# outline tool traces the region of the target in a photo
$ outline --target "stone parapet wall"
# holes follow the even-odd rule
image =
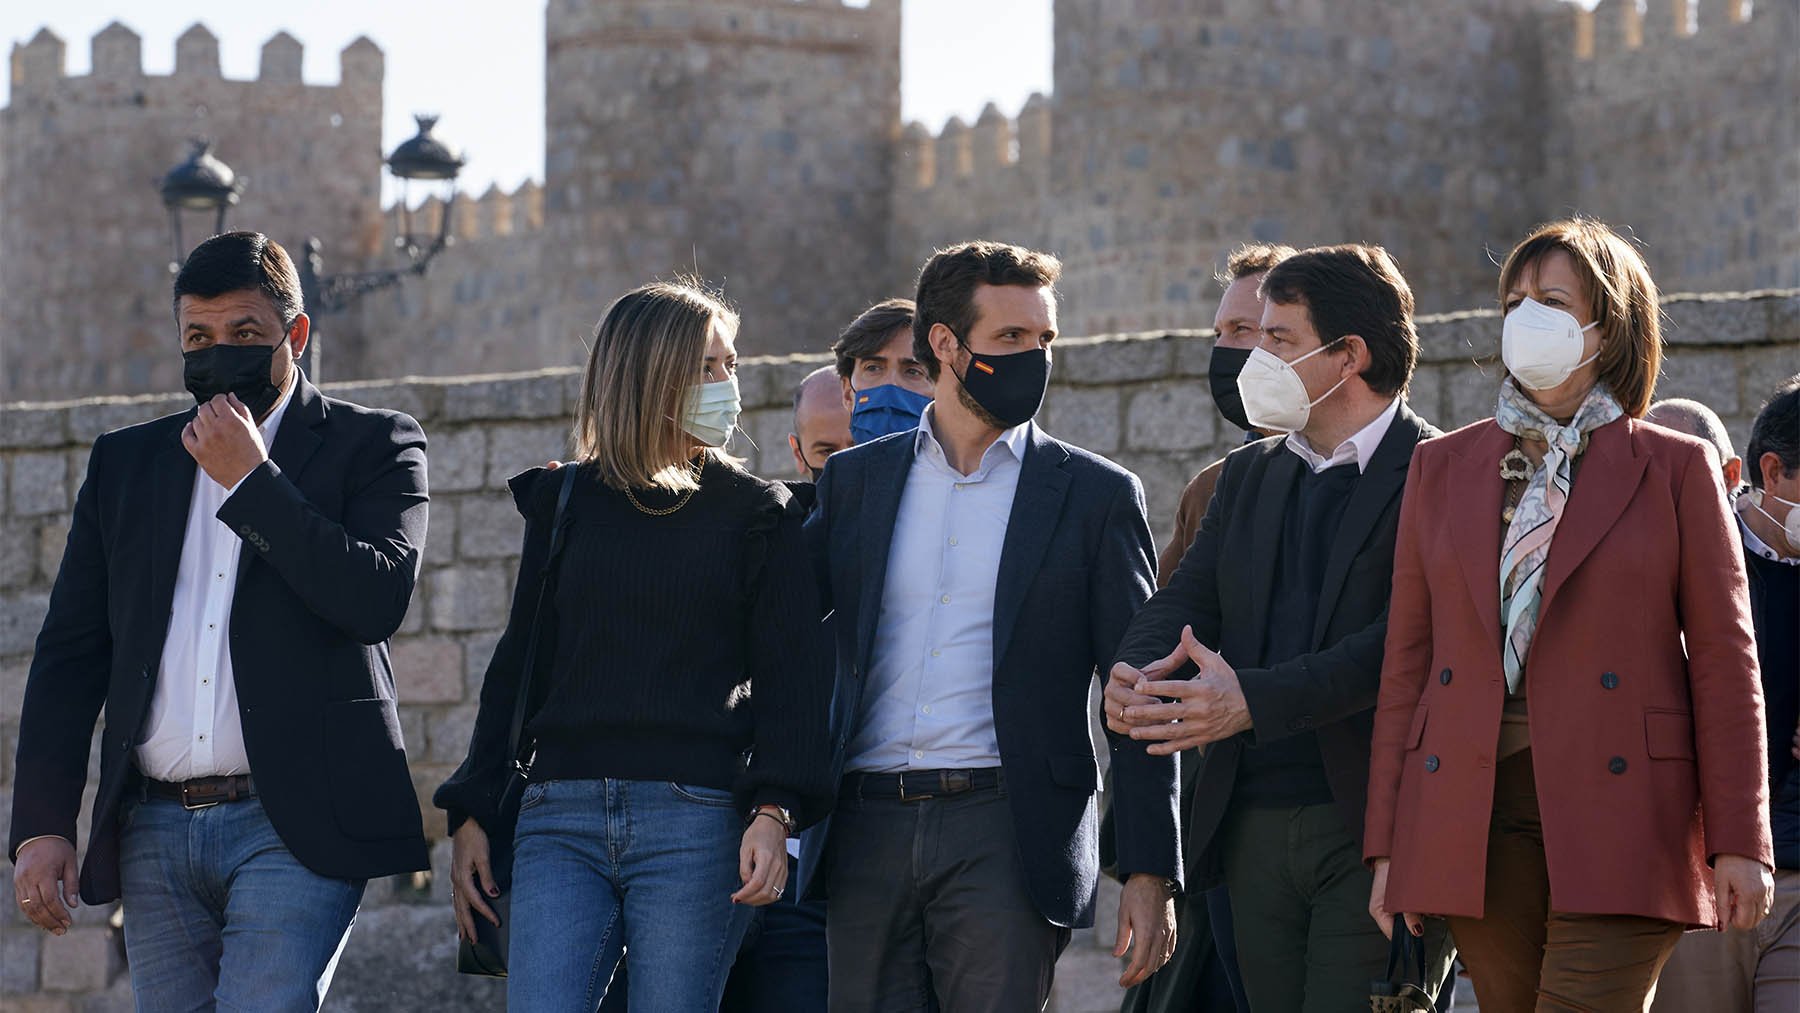
[[[523,524],[503,486],[509,475],[566,453],[568,421],[581,377],[573,367],[527,373],[326,385],[332,396],[409,412],[428,432],[432,507],[424,570],[412,609],[392,646],[404,734],[427,825],[440,838],[444,826],[428,795],[459,761],[467,745],[483,671],[499,634],[512,588]],[[1238,433],[1218,419],[1207,390],[1210,335],[1198,330],[1059,340],[1043,423],[1048,432],[1113,458],[1143,478],[1158,544],[1167,538],[1178,493],[1194,472],[1238,443]],[[186,408],[185,394],[0,406],[0,831],[8,826],[19,715],[32,644],[44,614],[89,445],[99,433]],[[433,849],[434,876],[373,883],[332,993],[331,1009],[374,1011],[499,1008],[497,986],[450,974],[454,935],[447,909],[447,843]],[[1800,368],[1800,289],[1754,293],[1673,297],[1664,303],[1669,347],[1659,395],[1695,397],[1717,408],[1741,446],[1761,399],[1777,380]],[[83,910],[69,935],[51,939],[26,926],[10,904],[0,909],[0,1004],[9,1010],[80,1011],[130,1008],[113,909]],[[1446,429],[1489,415],[1496,385],[1499,320],[1492,310],[1421,318],[1422,361],[1410,394],[1414,409]],[[767,477],[790,477],[794,468],[786,444],[793,386],[826,356],[745,359],[740,371],[746,439],[737,444],[751,469]],[[1054,1010],[1102,1009],[1117,1002],[1109,894],[1096,929],[1079,934],[1064,959]]]

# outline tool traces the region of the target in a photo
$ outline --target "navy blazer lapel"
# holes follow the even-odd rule
[[[150,571],[150,615],[167,617],[171,613],[173,596],[192,498],[197,464],[181,441],[181,435],[195,414],[196,409],[184,413],[176,419],[165,443],[156,453],[150,465],[151,508]],[[165,621],[152,626],[158,630],[145,662],[152,671],[158,669],[168,627]]]
[[[900,500],[915,454],[917,430],[887,439],[871,449],[857,508],[857,522],[861,545],[861,583],[858,602],[857,655],[859,670],[867,670],[885,583],[885,576]]]
[[[1280,541],[1291,490],[1303,463],[1282,441],[1261,452],[1273,455],[1249,505],[1253,516],[1250,565],[1251,571],[1250,630],[1266,631],[1269,620],[1269,608],[1278,560]],[[1263,633],[1258,631],[1256,649],[1260,655]]]
[[[1312,641],[1315,648],[1321,644],[1352,562],[1403,487],[1413,450],[1425,431],[1422,422],[1402,404],[1355,486],[1340,521],[1323,576]]]
[[[1027,591],[1045,557],[1061,516],[1062,508],[1071,480],[1062,467],[1070,455],[1059,442],[1046,436],[1033,424],[1028,432],[1030,438],[1023,460],[997,572],[993,629],[994,669],[998,673],[1021,611]]]

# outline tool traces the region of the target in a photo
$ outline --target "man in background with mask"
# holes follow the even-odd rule
[[[935,397],[914,429],[860,444],[830,458],[806,529],[835,635],[838,677],[833,714],[841,795],[832,819],[807,837],[800,866],[801,890],[819,883],[827,898],[831,1005],[834,1010],[1042,1008],[1072,929],[1093,924],[1098,873],[1095,757],[1089,735],[1088,695],[1097,669],[1107,666],[1132,614],[1152,590],[1152,546],[1138,481],[1113,463],[1045,435],[1032,421],[1044,400],[1056,331],[1056,258],[1015,246],[975,241],[937,252],[920,271],[912,354],[933,381]],[[1175,764],[1122,737],[1111,737],[1123,888],[1115,953],[1132,955],[1123,985],[1141,980],[1168,959],[1178,872]]]
[[[1411,290],[1388,255],[1378,247],[1351,245],[1306,250],[1275,265],[1264,277],[1260,341],[1237,378],[1248,423],[1288,435],[1260,440],[1229,454],[1201,528],[1168,584],[1137,614],[1120,650],[1104,702],[1109,730],[1147,743],[1159,754],[1205,746],[1189,824],[1188,874],[1200,889],[1223,880],[1229,896],[1243,982],[1252,1010],[1352,1009],[1366,1001],[1370,980],[1384,978],[1389,944],[1366,910],[1372,876],[1360,858],[1373,711],[1380,679],[1394,547],[1403,487],[1414,445],[1436,432],[1402,401],[1418,355]],[[1439,927],[1427,981],[1442,982],[1449,958]]]
[[[1177,946],[1167,966],[1145,982],[1128,990],[1121,1004],[1121,1013],[1248,1010],[1238,972],[1228,899],[1222,886],[1203,891],[1191,889],[1177,900]],[[1215,339],[1209,363],[1209,380],[1214,406],[1223,417],[1243,432],[1246,443],[1272,434],[1250,426],[1237,387],[1238,373],[1259,340],[1263,301],[1258,287],[1267,271],[1297,251],[1285,245],[1251,243],[1232,250],[1216,278],[1223,291],[1213,324]],[[1176,511],[1174,531],[1158,560],[1158,588],[1166,586],[1199,529],[1225,462],[1222,457],[1201,470],[1183,490]],[[1184,840],[1200,756],[1195,751],[1180,756],[1181,808]],[[1114,820],[1110,800],[1102,820],[1102,861],[1110,867],[1109,835]]]
[[[866,443],[889,434],[917,428],[920,415],[933,398],[933,384],[926,368],[914,355],[912,330],[915,312],[914,300],[894,297],[871,306],[847,326],[832,347],[846,410],[851,413],[850,429],[853,444]]]
[[[421,559],[427,519],[425,438],[413,418],[324,397],[297,369],[310,331],[294,266],[282,247],[259,233],[235,232],[211,238],[192,251],[173,282],[186,384],[198,408],[102,435],[94,444],[27,682],[20,721],[11,829],[15,901],[34,924],[57,935],[67,930],[77,899],[96,905],[123,897],[126,954],[139,1009],[317,1009],[369,879],[429,868],[419,809],[402,745],[386,642],[407,613]],[[99,783],[85,861],[75,868],[77,821],[96,716],[104,706]]]
[[[1800,614],[1800,374],[1781,383],[1754,421],[1746,451],[1750,486],[1739,494],[1735,505],[1746,564],[1768,735],[1770,818],[1774,847],[1774,903],[1768,916],[1753,930],[1701,931],[1684,934],[1662,971],[1652,1008],[1657,1013],[1697,1010],[1790,1010],[1800,1007],[1800,799],[1800,625],[1795,620]],[[1675,427],[1660,403],[1646,416],[1661,424]]]
[[[788,483],[790,490],[798,492],[797,486],[806,484],[809,498],[805,505],[810,507],[810,485],[816,482],[828,456],[853,444],[849,430],[850,413],[842,395],[836,370],[831,366],[822,366],[807,375],[796,389],[794,399],[793,428],[788,438],[800,483]]]

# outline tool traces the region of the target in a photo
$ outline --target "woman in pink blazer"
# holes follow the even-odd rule
[[[1701,442],[1639,421],[1651,399],[1661,351],[1656,288],[1637,250],[1602,223],[1578,218],[1540,226],[1512,252],[1501,273],[1503,378],[1495,416],[1418,446],[1412,461],[1400,521],[1386,650],[1373,741],[1364,853],[1375,872],[1370,911],[1387,929],[1398,912],[1416,932],[1421,914],[1446,915],[1484,1011],[1645,1009],[1663,963],[1685,927],[1756,924],[1773,897],[1762,709],[1744,566],[1717,472]]]

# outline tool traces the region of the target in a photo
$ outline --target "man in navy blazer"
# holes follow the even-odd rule
[[[1055,330],[1056,259],[1014,246],[978,241],[938,252],[920,272],[913,351],[931,372],[937,398],[916,429],[833,454],[819,482],[817,506],[807,526],[835,639],[838,677],[833,702],[835,765],[842,775],[838,809],[805,843],[800,873],[827,896],[831,1007],[836,1009],[1041,1009],[1048,997],[1055,962],[1074,928],[1092,925],[1098,872],[1097,768],[1090,736],[1089,693],[1153,585],[1153,549],[1138,480],[1115,464],[1047,436],[1031,421],[1044,397]],[[1127,738],[1108,736],[1115,781],[1119,866],[1129,878],[1122,897],[1117,953],[1133,952],[1124,983],[1141,980],[1164,962],[1173,944],[1172,897],[1180,878],[1175,765]]]
[[[317,1009],[369,878],[428,868],[427,845],[401,739],[386,641],[406,615],[420,564],[427,514],[424,435],[411,417],[323,397],[295,365],[309,337],[297,276],[285,250],[259,233],[214,236],[191,253],[174,283],[186,383],[197,408],[106,434],[95,442],[27,681],[20,722],[11,826],[15,903],[39,927],[61,935],[77,897],[95,905],[123,897],[126,949],[139,1009]],[[76,872],[77,822],[97,715],[104,709],[99,783],[85,859]]]

